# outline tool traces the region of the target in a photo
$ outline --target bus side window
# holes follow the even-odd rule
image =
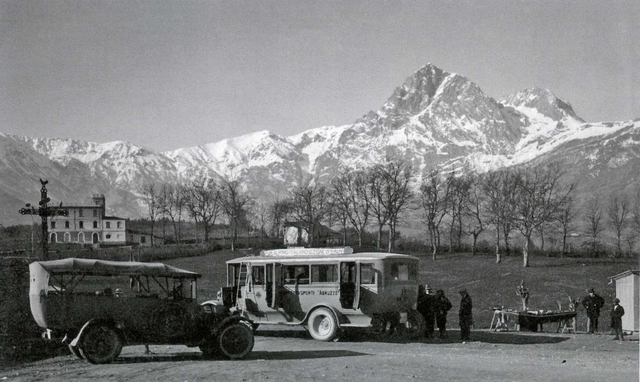
[[[252,276],[253,284],[256,285],[264,285],[265,280],[264,275],[264,266],[254,266],[250,269],[252,269]]]
[[[295,266],[283,266],[283,270],[284,284],[287,285],[291,285],[295,284]]]
[[[338,281],[338,269],[337,264],[321,264],[315,265],[311,265],[311,283],[323,283],[332,282],[334,283]]]
[[[398,269],[398,265],[396,264],[392,264],[391,269],[391,274],[392,280],[398,281],[398,273],[399,273]]]
[[[409,266],[406,264],[401,264],[403,263],[399,264],[392,264],[391,271],[392,280],[397,281],[407,281],[410,279],[409,272]]]
[[[360,283],[364,285],[375,285],[376,283],[376,275],[375,270],[373,266],[373,264],[361,264],[360,267]]]
[[[297,266],[296,268],[295,275],[296,273],[295,281],[296,279],[296,284],[309,284],[309,266]]]

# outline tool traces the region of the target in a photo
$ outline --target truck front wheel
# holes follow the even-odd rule
[[[246,325],[242,323],[236,322],[225,327],[220,333],[218,337],[218,349],[223,356],[229,359],[241,359],[247,356],[252,351],[254,344],[254,340],[253,331]]]
[[[86,328],[83,335],[79,349],[82,357],[92,364],[103,364],[113,362],[121,352],[123,344],[117,332],[113,329],[107,326],[99,325],[93,325]]]

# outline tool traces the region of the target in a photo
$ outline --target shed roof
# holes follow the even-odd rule
[[[615,280],[631,275],[633,275],[632,274],[637,276],[640,275],[640,270],[628,270],[626,271],[613,276],[610,276],[610,279]]]

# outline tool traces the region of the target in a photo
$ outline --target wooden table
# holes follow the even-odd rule
[[[557,332],[566,330],[575,332],[575,318],[577,313],[572,311],[547,313],[521,312],[508,309],[493,308],[494,313],[490,327],[490,330],[497,331],[509,331],[508,323],[512,320],[515,324],[513,330],[538,332],[543,330],[543,324],[558,322]]]
[[[525,329],[533,332],[537,332],[538,328],[543,332],[543,324],[548,323],[558,323],[557,333],[562,329],[563,331],[569,327],[567,323],[571,321],[576,317],[577,313],[570,311],[566,312],[542,313],[537,314],[528,312],[520,312],[518,318],[519,323],[521,330]],[[575,327],[573,327],[574,333],[575,331]]]
[[[509,331],[508,323],[512,321],[514,322],[513,330],[519,330],[519,319],[518,321],[519,312],[509,309],[493,308],[494,313],[490,327],[490,330],[493,329],[493,331]]]

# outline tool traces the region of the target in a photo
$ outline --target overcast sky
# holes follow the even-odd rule
[[[487,95],[497,98],[534,86],[544,87],[571,103],[578,115],[590,122],[640,118],[640,0],[520,1],[302,1],[174,1],[60,1],[0,0],[0,132],[39,137],[57,137],[99,142],[123,140],[159,151],[199,145],[266,129],[286,137],[319,126],[350,124],[370,110],[377,110],[403,81],[427,62],[465,76],[479,85]]]

